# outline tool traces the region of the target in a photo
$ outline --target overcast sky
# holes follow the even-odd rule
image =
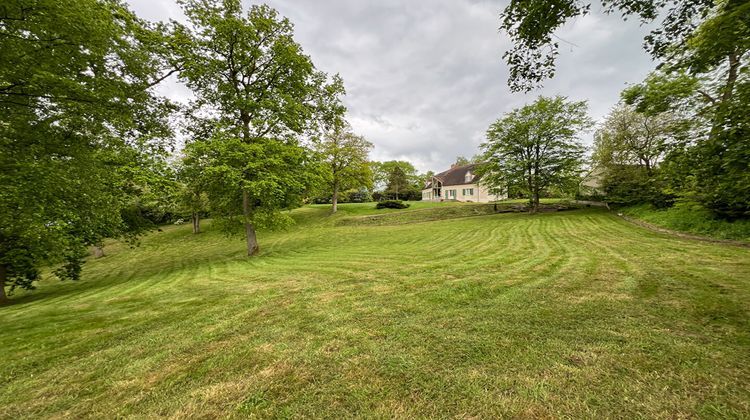
[[[633,21],[623,22],[616,16],[606,16],[593,6],[592,14],[568,25],[556,35],[562,39],[556,77],[546,82],[544,88],[527,94],[512,94],[507,86],[508,70],[501,57],[510,44],[506,36],[498,32],[499,14],[507,1],[453,0],[271,0],[266,2],[294,22],[296,39],[318,68],[329,73],[338,73],[343,77],[347,91],[348,122],[376,146],[371,157],[376,160],[402,159],[411,161],[420,170],[443,171],[459,155],[470,157],[476,153],[489,124],[510,110],[532,101],[539,95],[563,95],[576,100],[589,100],[590,115],[599,121],[618,100],[620,91],[628,84],[640,82],[655,65],[641,47],[646,30]],[[184,20],[183,15],[174,0],[128,0],[138,15],[149,20]],[[161,87],[162,92],[175,100],[184,100],[190,95],[185,88],[171,82]],[[592,138],[589,134],[582,137],[587,143]]]

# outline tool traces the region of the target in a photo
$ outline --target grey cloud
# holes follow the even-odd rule
[[[443,170],[458,155],[474,155],[489,124],[504,113],[533,100],[539,94],[561,94],[577,100],[588,99],[593,118],[600,118],[616,103],[625,84],[639,82],[654,65],[640,46],[646,29],[633,22],[623,22],[617,17],[595,13],[567,25],[558,35],[562,40],[556,78],[547,82],[543,89],[527,94],[512,94],[506,86],[508,72],[501,58],[510,41],[497,30],[499,13],[505,4],[501,2],[461,0],[357,1],[335,0],[302,1],[298,0],[269,0],[268,4],[295,23],[295,37],[320,69],[330,73],[341,73],[347,88],[348,118],[356,130],[375,144],[373,159],[409,159],[421,170]],[[182,13],[172,1],[130,0],[138,15],[150,19],[182,19]],[[168,87],[178,99],[186,96],[184,88],[175,84]]]

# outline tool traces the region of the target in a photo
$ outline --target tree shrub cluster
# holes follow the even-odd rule
[[[400,200],[386,200],[380,201],[376,204],[376,209],[404,209],[409,207],[410,205]]]
[[[607,199],[624,204],[647,202],[659,206],[669,206],[677,202],[695,202],[707,209],[713,216],[730,220],[750,218],[750,75],[748,68],[750,57],[750,2],[743,0],[710,1],[694,0],[671,2],[648,0],[632,2],[616,0],[603,3],[605,13],[620,13],[624,18],[635,17],[648,24],[662,19],[646,37],[644,45],[658,63],[658,69],[642,83],[626,89],[622,95],[623,103],[613,110],[599,131],[593,161],[604,169],[603,192]],[[511,1],[501,15],[501,29],[510,36],[514,44],[504,57],[510,68],[509,86],[515,91],[528,91],[554,75],[558,45],[554,32],[570,20],[590,13],[592,3],[588,1],[564,0],[556,4],[557,13],[549,13],[546,0]]]

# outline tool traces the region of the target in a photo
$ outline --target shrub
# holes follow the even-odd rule
[[[408,208],[409,206],[410,205],[399,200],[385,200],[387,201],[382,201],[377,203],[376,208],[377,209],[389,208],[396,209],[401,209]]]

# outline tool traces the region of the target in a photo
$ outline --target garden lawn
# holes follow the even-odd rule
[[[329,217],[327,206],[306,207],[292,213],[299,223],[285,232],[260,232],[261,255],[247,259],[241,238],[227,238],[204,223],[204,233],[192,236],[189,226],[170,226],[147,236],[135,250],[117,242],[106,245],[106,257],[88,262],[80,282],[41,281],[37,291],[15,294],[13,305],[0,308],[0,418],[233,417],[500,417],[750,417],[750,249],[679,239],[638,228],[602,210],[590,209],[535,215],[513,213],[408,223],[340,224],[341,219],[395,210],[374,211],[371,204],[341,205],[341,214]]]

